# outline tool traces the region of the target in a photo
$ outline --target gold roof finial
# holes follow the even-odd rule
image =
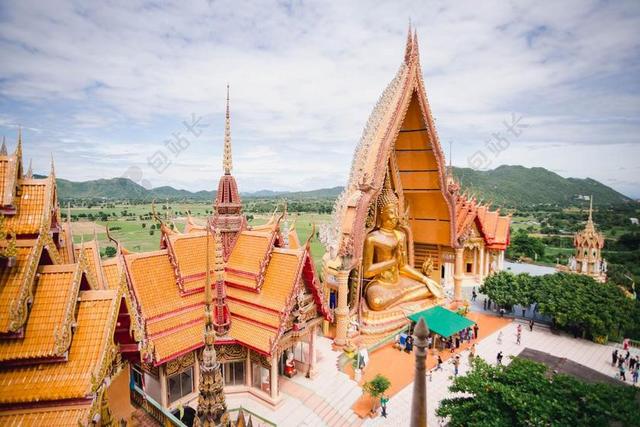
[[[15,154],[21,157],[22,153],[22,131],[20,126],[18,129],[18,140],[17,145],[15,150]]]
[[[412,30],[411,19],[409,19],[409,21],[407,39],[405,50],[405,63],[409,63],[410,61],[413,49],[413,41]]]
[[[25,175],[25,178],[30,179],[34,178],[33,177],[32,160],[33,159],[30,159],[28,169]]]
[[[53,153],[51,153],[51,158],[50,171],[50,175],[51,177],[55,177],[55,167]]]
[[[225,175],[230,175],[232,170],[232,159],[231,142],[230,119],[229,92],[229,86],[227,83],[226,113],[225,122],[224,152],[223,153],[223,167]]]

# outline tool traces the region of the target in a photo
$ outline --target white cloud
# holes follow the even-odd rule
[[[418,29],[427,89],[442,141],[455,140],[454,163],[466,167],[466,159],[515,112],[532,124],[517,143],[547,154],[548,164],[570,176],[596,176],[618,189],[638,196],[638,175],[618,169],[617,162],[637,153],[640,126],[639,47],[640,9],[636,3],[562,2],[541,5],[537,2],[389,2],[376,5],[366,2],[291,3],[206,1],[176,1],[159,3],[126,1],[90,4],[67,1],[16,1],[0,9],[0,103],[0,127],[9,132],[12,123],[43,130],[37,134],[25,131],[26,151],[45,170],[49,151],[56,152],[59,176],[79,179],[118,176],[131,165],[142,167],[153,185],[169,184],[194,189],[213,188],[219,174],[225,85],[231,83],[235,172],[242,190],[275,189],[300,189],[344,184],[354,148],[372,106],[401,61],[408,17]],[[160,176],[148,167],[147,160],[193,114],[204,117],[210,125]],[[528,151],[512,148],[503,157],[516,164],[545,166],[545,159],[532,159]],[[576,147],[571,149],[553,151],[554,147]]]

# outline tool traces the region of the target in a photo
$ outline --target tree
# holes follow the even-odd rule
[[[449,390],[454,393],[465,393],[461,396],[442,400],[437,412],[438,416],[449,417],[449,425],[453,427],[462,426],[493,426],[497,427],[518,426],[603,426],[612,425],[616,422],[626,426],[640,426],[640,418],[635,415],[640,408],[637,400],[638,392],[635,387],[604,384],[591,384],[563,374],[551,374],[544,365],[524,359],[514,358],[509,365],[492,366],[480,358],[474,358],[472,370],[466,375],[455,378]]]
[[[373,379],[363,384],[363,390],[369,394],[374,400],[374,404],[371,411],[373,411],[377,408],[377,404],[379,399],[390,386],[391,384],[388,378],[378,373]]]
[[[538,238],[530,236],[523,230],[519,230],[514,234],[507,251],[507,258],[516,259],[523,257],[527,257],[532,259],[541,258],[544,256],[545,250],[545,246],[542,240]]]
[[[107,246],[104,251],[106,257],[111,257],[115,256],[117,252],[115,248],[111,246]]]

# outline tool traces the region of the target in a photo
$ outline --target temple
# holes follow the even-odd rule
[[[322,239],[327,251],[323,259],[323,270],[325,293],[329,306],[335,310],[336,324],[325,324],[325,332],[335,336],[335,343],[341,347],[354,334],[363,334],[372,338],[384,336],[407,325],[406,315],[444,302],[447,290],[453,285],[453,300],[460,301],[463,284],[480,284],[486,276],[503,268],[505,250],[509,243],[510,216],[505,216],[463,193],[452,172],[446,165],[425,91],[419,56],[418,37],[410,28],[402,63],[394,78],[384,91],[370,116],[355,152],[348,181],[334,208],[332,222],[322,229]]]
[[[118,256],[126,273],[126,285],[133,303],[132,316],[139,331],[136,335],[140,350],[140,359],[131,363],[132,376],[138,388],[143,391],[147,400],[151,399],[167,410],[174,411],[181,406],[199,407],[198,417],[211,418],[211,411],[197,403],[200,398],[213,402],[213,398],[205,398],[197,384],[203,384],[203,375],[210,375],[209,388],[218,378],[214,372],[217,362],[224,381],[224,394],[249,394],[271,405],[278,405],[281,400],[277,377],[286,374],[314,375],[316,338],[323,320],[332,320],[310,253],[309,240],[300,244],[294,229],[281,226],[283,215],[274,215],[266,224],[250,228],[242,213],[242,206],[232,171],[229,103],[227,99],[223,163],[223,174],[220,179],[212,218],[203,225],[188,217],[184,231],[173,230],[159,219],[161,234],[161,248],[157,251],[138,253],[120,252]],[[204,366],[203,348],[217,359]],[[215,277],[215,287],[205,299],[211,274]],[[216,341],[212,346],[205,343],[205,335]],[[205,300],[208,314],[202,317]]]
[[[593,210],[593,197],[591,197],[587,222],[584,229],[574,235],[574,239],[575,255],[569,258],[568,263],[569,271],[590,276],[596,280],[603,283],[606,281],[607,265],[606,261],[601,256],[601,252],[605,242],[604,235],[596,230],[592,216]]]
[[[129,335],[129,319],[124,284],[117,279],[117,270],[104,266],[110,272],[105,275],[96,242],[74,244],[69,225],[61,222],[53,162],[47,178],[34,178],[31,170],[23,171],[22,138],[19,133],[15,151],[9,155],[4,144],[0,150],[0,425],[107,425],[114,420],[107,398],[122,384],[127,391],[127,384],[121,380],[124,364],[118,348],[137,347]]]

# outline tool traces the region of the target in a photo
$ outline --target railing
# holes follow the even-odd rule
[[[183,423],[160,404],[136,385],[131,393],[131,398],[133,403],[145,411],[163,426],[168,427],[172,426],[183,427],[188,427]]]
[[[252,418],[252,425],[255,427],[276,427],[276,424],[253,412],[241,406],[238,408],[228,409],[227,411],[230,415],[233,413],[238,412],[242,410],[245,416],[245,422],[248,422],[248,416],[250,415]],[[235,422],[238,416],[232,416],[229,418]]]

